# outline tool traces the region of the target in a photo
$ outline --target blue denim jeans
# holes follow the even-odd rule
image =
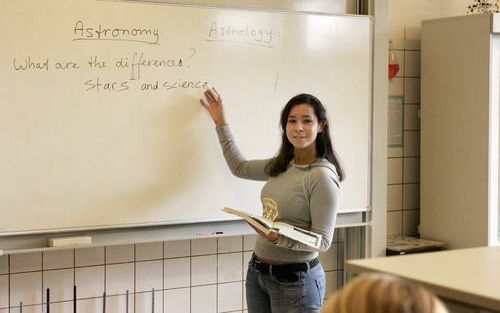
[[[246,294],[248,313],[319,313],[324,300],[326,279],[322,266],[319,264],[307,271],[300,271],[295,273],[298,275],[298,280],[294,282],[290,282],[274,275],[260,272],[249,263],[246,281]]]

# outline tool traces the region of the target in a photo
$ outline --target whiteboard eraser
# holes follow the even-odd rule
[[[69,246],[76,245],[91,244],[92,242],[92,237],[90,236],[70,236],[72,237],[67,237],[49,238],[48,241],[48,246],[51,247],[56,247]]]

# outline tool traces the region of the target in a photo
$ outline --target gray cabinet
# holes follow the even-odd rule
[[[421,219],[420,232],[422,237],[446,242],[450,248],[458,248],[491,245],[498,244],[498,223],[499,147],[500,23],[500,14],[482,14],[431,20],[427,20],[422,23],[421,97]]]

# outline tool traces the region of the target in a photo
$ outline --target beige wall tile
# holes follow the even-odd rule
[[[243,265],[242,260],[243,262],[243,254],[240,252],[236,253],[218,254],[218,272],[217,270],[218,277],[218,283],[223,283],[227,282],[240,281],[243,279]]]
[[[172,259],[164,259],[164,277],[163,275],[164,282],[164,286],[166,289],[187,287],[190,286],[191,278],[191,263],[189,258],[176,258]]]
[[[206,255],[208,256],[191,257],[192,267],[192,272],[191,285],[194,286],[198,285],[215,284],[217,281],[217,255]]]
[[[42,305],[33,305],[27,306],[23,304],[22,313],[39,313],[43,311]],[[14,304],[14,308],[10,310],[10,313],[18,313],[22,310],[19,309],[19,304],[15,305]]]
[[[200,255],[213,254],[217,252],[217,238],[203,238],[205,239],[200,239],[192,240],[191,243],[191,255]]]
[[[388,158],[398,158],[403,157],[403,147],[388,147],[388,151],[387,149],[388,154]]]
[[[410,183],[419,183],[420,175],[420,159],[417,157],[406,157],[408,158],[404,158],[403,174],[403,181],[405,184]]]
[[[419,130],[420,128],[420,117],[419,115],[420,105],[416,104],[408,104],[404,106],[404,130]]]
[[[335,291],[343,285],[343,271],[330,271],[332,272],[327,272],[325,273],[326,281],[326,287],[325,296],[328,297],[332,295]]]
[[[73,312],[73,303],[69,301],[66,302],[54,303],[53,302],[50,306],[50,312],[53,313],[62,313]],[[77,312],[81,313],[85,313],[98,312],[96,309],[92,310],[82,310],[79,306],[80,302],[77,305]],[[42,311],[41,310],[37,312],[42,312]],[[43,312],[47,312],[44,310]],[[23,312],[24,313],[24,309]]]
[[[16,273],[34,271],[38,271],[42,269],[42,252],[36,252],[34,253],[18,254],[14,254],[10,255],[10,273]]]
[[[3,255],[1,256],[0,257],[0,275],[3,274],[7,274],[8,272],[8,255]]]
[[[398,64],[399,64],[399,69],[394,78],[401,78],[405,76],[405,52],[401,50],[392,50],[390,53],[392,52],[394,55]]]
[[[191,241],[189,240],[181,240],[177,241],[165,241],[164,244],[164,257],[166,258],[181,257],[189,256],[191,252]]]
[[[415,104],[420,103],[420,78],[404,78],[404,100],[405,104]]]
[[[421,29],[420,25],[409,25],[405,26],[405,49],[408,50],[420,50],[421,46]]]
[[[134,290],[134,263],[125,263],[121,264],[112,264],[106,266],[106,293],[109,295],[124,294],[128,290],[131,294]]]
[[[139,262],[135,263],[135,291],[138,292],[152,291],[152,289],[159,290],[163,288],[163,260],[155,260],[153,261],[149,261]]]
[[[216,300],[217,302],[216,289],[216,285],[209,285],[205,286],[193,287],[191,290],[191,313],[215,313],[217,309]]]
[[[418,209],[420,208],[420,185],[418,184],[407,184],[403,185],[403,210],[407,210]]]
[[[24,273],[18,274],[12,274],[10,277],[10,301],[11,305],[16,306],[21,302],[25,305],[38,304],[42,298],[42,275],[40,270],[35,272]]]
[[[8,275],[0,275],[0,308],[3,308],[8,307],[9,304],[8,299],[9,294],[8,293],[9,288],[8,287]]]
[[[144,243],[136,244],[135,247],[135,260],[138,261],[155,260],[162,259],[163,255],[163,242],[153,242],[149,243]]]
[[[404,157],[416,157],[420,156],[420,131],[404,131],[404,146],[403,153]]]
[[[222,253],[233,252],[242,251],[243,247],[243,236],[229,236],[227,237],[222,237],[218,238],[218,243],[217,247],[218,253]]]
[[[83,267],[75,269],[75,285],[78,286],[77,294],[79,298],[101,297],[104,291],[104,283],[105,277],[104,272],[104,266],[92,266],[90,267]]]
[[[109,297],[107,298],[106,307],[106,312],[120,313],[125,312],[133,312],[135,299],[132,294],[129,293],[128,297],[128,301],[126,295],[121,295]],[[100,311],[96,311],[94,312],[98,312]]]
[[[217,294],[218,298],[218,312],[231,312],[241,310],[243,306],[243,286],[241,280],[240,282],[226,283],[222,284],[218,284],[218,290]]]
[[[153,293],[151,289],[149,292],[139,293],[135,295],[135,311],[130,311],[140,313],[151,312],[163,312],[163,291],[158,291],[157,292],[155,288],[154,294],[154,300],[153,298]],[[153,303],[153,299],[154,301],[154,311],[152,307]]]
[[[77,301],[77,312],[80,313],[93,313],[102,311],[102,298],[93,298],[89,299],[85,299]],[[73,312],[73,304],[74,303],[71,302],[67,303],[61,303],[64,304],[69,304],[69,306],[67,305],[62,305],[61,307],[62,311],[58,312],[61,313]]]
[[[105,261],[105,251],[104,247],[100,247],[96,248],[91,248],[75,249],[75,263],[77,267],[82,266],[102,265]]]
[[[325,272],[330,271],[334,271],[342,268],[343,258],[344,260],[343,251],[343,245],[341,248],[339,243],[335,243],[337,244],[332,244],[331,246],[326,252],[320,253],[319,258]]]
[[[420,51],[405,51],[404,54],[404,76],[407,77],[420,77]]]
[[[110,264],[126,262],[130,262],[134,261],[134,246],[133,244],[129,244],[127,245],[122,245],[112,246],[106,247],[105,251],[106,255],[106,264]]]
[[[183,288],[179,289],[164,290],[164,313],[190,313],[190,304],[191,300],[190,293],[190,288]]]
[[[50,288],[51,301],[57,302],[60,301],[68,301],[73,299],[73,286],[75,285],[74,278],[74,268],[69,269],[53,270],[43,271],[43,283],[42,290],[46,291],[47,288]]]
[[[387,188],[387,211],[395,211],[402,210],[403,208],[403,186],[402,184],[398,184],[396,185],[388,185]]]
[[[420,216],[420,211],[418,210],[411,210],[407,211],[403,211],[403,235],[406,236],[416,236],[418,233],[418,227]]]
[[[403,159],[401,158],[389,158],[388,161],[388,172],[387,183],[390,184],[398,184],[402,183],[403,179],[403,171],[402,173],[403,167]]]
[[[387,213],[387,236],[393,236],[402,235],[402,211],[392,211]]]
[[[59,250],[43,252],[43,267],[45,270],[54,269],[59,269],[73,267],[74,265],[74,257],[75,249],[70,249],[68,250]]]
[[[394,77],[393,79],[389,80],[389,96],[400,96],[404,95],[404,79],[399,77]]]

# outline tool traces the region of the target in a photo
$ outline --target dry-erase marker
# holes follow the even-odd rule
[[[199,236],[203,236],[218,235],[223,234],[223,232],[222,231],[218,231],[216,232],[199,232],[194,235]]]

